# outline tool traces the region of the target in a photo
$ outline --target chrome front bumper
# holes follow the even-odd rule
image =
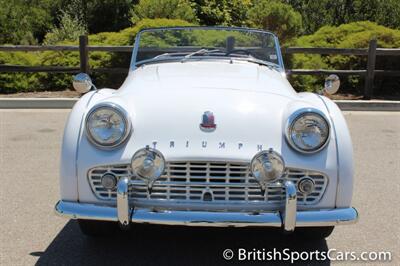
[[[355,223],[358,218],[358,214],[355,208],[347,208],[305,211],[297,211],[297,204],[296,187],[292,182],[288,181],[284,184],[286,195],[285,206],[280,211],[263,213],[221,212],[191,211],[173,211],[169,210],[157,211],[129,206],[128,195],[129,186],[130,186],[128,178],[123,178],[118,182],[117,191],[117,207],[74,202],[60,201],[56,204],[55,209],[56,213],[62,216],[74,219],[84,219],[108,221],[117,221],[123,226],[128,227],[130,222],[169,225],[206,226],[226,227],[230,226],[235,227],[260,226],[273,227],[281,227],[286,231],[294,231],[295,227],[326,226],[330,226]]]

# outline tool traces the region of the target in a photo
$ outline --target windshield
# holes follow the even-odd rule
[[[283,65],[277,38],[271,33],[263,31],[257,30],[238,28],[218,27],[178,27],[176,28],[167,28],[147,29],[142,31],[137,35],[135,43],[135,48],[132,60],[132,67],[135,68],[143,64],[147,64],[174,61],[179,61],[213,59],[244,60],[273,67],[283,70]]]

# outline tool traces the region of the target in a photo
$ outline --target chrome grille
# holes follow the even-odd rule
[[[285,198],[284,188],[273,186],[268,187],[265,195],[262,193],[258,184],[252,176],[250,172],[248,163],[224,162],[170,162],[166,164],[166,171],[154,184],[151,195],[149,194],[145,184],[142,180],[137,179],[133,176],[129,165],[119,165],[101,166],[93,168],[88,172],[88,179],[93,191],[98,198],[104,200],[116,200],[116,190],[107,190],[101,186],[100,179],[106,173],[111,173],[119,178],[127,176],[130,177],[133,184],[129,193],[130,199],[140,202],[152,200],[161,200],[165,201],[194,203],[199,202],[204,203],[208,201],[210,204],[217,203],[233,203],[242,204],[258,202],[265,202],[273,204],[281,204]],[[323,174],[318,172],[296,169],[288,169],[284,178],[291,180],[295,184],[304,176],[311,177],[314,181],[316,186],[314,192],[306,196],[298,192],[298,205],[315,204],[320,200],[327,186],[328,178]]]

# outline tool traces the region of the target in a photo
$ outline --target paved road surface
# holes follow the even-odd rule
[[[177,265],[200,264],[223,264],[222,251],[228,247],[235,251],[240,247],[247,248],[250,252],[253,248],[270,250],[289,248],[293,251],[325,251],[329,249],[340,251],[393,251],[391,264],[400,265],[400,229],[400,184],[400,113],[368,112],[347,112],[346,117],[353,137],[356,165],[356,175],[354,204],[359,210],[361,217],[357,225],[337,227],[332,236],[325,241],[300,241],[296,239],[282,237],[269,230],[202,229],[192,228],[171,228],[151,226],[140,226],[134,231],[128,234],[118,234],[106,239],[93,241],[81,235],[76,223],[55,216],[53,212],[54,203],[58,200],[58,176],[60,145],[63,127],[69,110],[0,110],[0,265],[102,265],[117,263],[122,264],[149,265],[170,264]],[[328,265],[335,262],[327,260],[321,264]],[[235,260],[226,264],[234,264]],[[342,265],[355,263],[348,262]]]

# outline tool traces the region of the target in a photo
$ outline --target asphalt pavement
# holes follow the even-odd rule
[[[388,251],[392,253],[392,260],[387,262],[380,261],[360,262],[349,261],[341,262],[327,260],[298,262],[304,265],[328,265],[337,263],[341,265],[390,265],[400,265],[400,177],[400,112],[345,112],[352,136],[355,154],[355,166],[356,174],[353,205],[359,210],[360,218],[358,224],[338,227],[328,239],[319,241],[283,236],[273,230],[263,229],[254,230],[226,228],[196,228],[149,226],[135,226],[131,232],[117,233],[107,238],[92,240],[81,234],[75,221],[70,221],[56,216],[53,211],[54,205],[59,198],[59,187],[58,174],[61,142],[63,129],[69,110],[0,110],[0,265],[109,265],[113,264],[126,265],[160,265],[249,264],[254,264],[250,261],[238,261],[237,256],[238,249],[269,251],[275,249],[282,252],[286,248],[291,252],[319,252],[334,250],[330,253],[355,252],[358,256],[362,252]],[[231,249],[236,254],[232,260],[227,261],[222,257],[224,249]],[[279,263],[286,264],[287,260]]]

